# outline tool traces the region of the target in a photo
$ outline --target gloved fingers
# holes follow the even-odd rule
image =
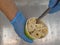
[[[22,12],[17,12],[16,16],[11,22],[11,23],[13,26],[15,30],[15,31],[19,37],[22,37],[20,38],[27,42],[32,43],[34,41],[32,40],[27,37],[26,36],[24,33],[26,21],[26,18],[24,17]]]
[[[25,32],[21,33],[18,33],[18,36],[22,38],[20,39],[22,39],[27,42],[32,43],[33,43],[33,40],[32,40],[27,37],[26,36],[24,33]]]
[[[58,0],[50,0],[49,3],[48,7],[49,6],[51,8],[56,4]]]
[[[19,37],[22,37],[20,38],[27,42],[32,43],[34,41],[32,40],[27,37],[26,36],[24,32],[25,29],[24,28],[25,23],[26,22],[22,23],[20,21],[17,23],[18,22],[14,23],[13,24],[14,28],[16,33],[17,33]]]
[[[56,7],[52,8],[51,9],[49,12],[51,14],[60,10],[60,3],[58,3],[58,5]]]
[[[32,40],[27,37],[26,36],[24,32],[25,28],[24,30],[24,26],[25,22],[24,23],[24,24],[23,24],[19,22],[21,24],[13,24],[15,31],[18,35],[20,37],[22,37],[20,38],[27,42],[32,43],[34,41]],[[19,26],[18,27],[18,25],[19,25]]]

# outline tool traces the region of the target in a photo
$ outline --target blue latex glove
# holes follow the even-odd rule
[[[34,41],[30,39],[25,36],[24,31],[24,27],[26,22],[26,18],[23,16],[22,12],[17,12],[16,16],[11,22],[11,23],[13,26],[15,30],[19,37],[20,37],[25,41],[31,43]]]
[[[51,9],[49,13],[51,14],[52,13],[56,12],[60,10],[60,2],[58,3],[56,7],[53,8],[53,7],[56,3],[58,0],[50,0],[49,2],[49,6]]]

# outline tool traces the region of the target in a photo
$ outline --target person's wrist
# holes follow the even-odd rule
[[[27,18],[23,15],[22,11],[17,11],[16,15],[13,19],[12,21],[11,19],[11,22],[15,22],[15,21],[19,20],[18,23],[19,21],[23,23],[27,20],[25,19]],[[23,22],[23,21],[24,21],[24,22]]]
[[[6,9],[5,8],[1,9],[1,10],[10,21],[13,20],[14,16],[15,17],[18,10],[17,8],[12,9],[14,8]]]
[[[0,2],[0,9],[6,16],[10,21],[13,20],[13,19],[15,16],[18,10],[15,4],[12,0],[0,0],[1,4]]]

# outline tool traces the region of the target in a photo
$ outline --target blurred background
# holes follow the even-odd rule
[[[0,11],[0,45],[41,45],[37,43],[32,43],[33,44],[28,43],[24,41],[20,37],[18,37],[18,35],[15,33],[14,29],[7,18],[4,16],[4,14]],[[30,17],[37,17],[40,16],[47,8],[48,7],[49,0],[14,0],[19,10],[22,11],[25,17],[27,18],[30,18]],[[58,40],[58,42],[49,43],[49,44],[42,44],[42,45],[57,45],[58,44],[59,45],[59,42],[60,42],[59,40],[59,38],[56,41]],[[58,20],[60,22],[57,18],[60,17],[59,15],[58,16],[55,16],[55,15],[58,15],[55,13],[55,14],[53,14],[54,16],[53,17],[52,16],[48,16],[49,18],[47,18],[47,20],[50,19],[51,17],[54,18],[52,21],[54,20],[55,21],[54,19],[55,19],[54,17],[57,17],[56,20]],[[59,35],[60,33],[57,35],[60,36],[60,35]],[[60,28],[57,29],[60,30]],[[57,31],[60,32],[60,31]],[[56,23],[58,23],[56,22]],[[58,12],[57,12],[58,13]],[[50,20],[49,20],[50,21]],[[60,24],[60,23],[59,23]],[[40,43],[40,42],[39,42]]]

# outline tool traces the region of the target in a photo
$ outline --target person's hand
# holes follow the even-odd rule
[[[24,33],[25,28],[23,27],[25,27],[26,19],[21,12],[17,12],[16,16],[11,22],[11,23],[13,26],[15,30],[19,37],[20,37],[27,42],[32,43],[34,41],[26,37],[26,35]]]
[[[60,10],[60,2],[56,5],[58,6],[53,7],[57,2],[59,0],[50,0],[49,3],[49,5],[48,5],[51,9],[49,12],[50,14],[56,12]]]
[[[15,30],[15,31],[19,37],[20,37],[24,40],[30,43],[32,43],[34,41],[29,39],[25,36],[24,31],[24,27],[26,22],[26,18],[23,16],[21,12],[18,12],[18,9],[14,1],[15,0],[0,0],[0,9],[5,15],[9,20],[10,22],[11,20],[11,23],[13,26]]]

